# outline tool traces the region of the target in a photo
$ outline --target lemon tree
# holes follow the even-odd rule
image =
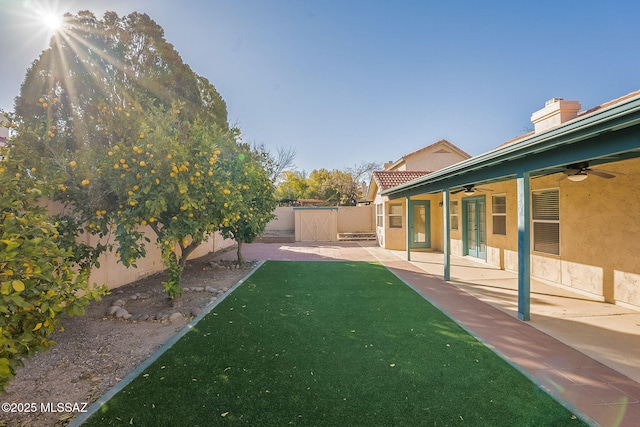
[[[188,256],[218,228],[237,216],[241,208],[242,198],[233,174],[223,166],[234,153],[236,144],[234,131],[220,128],[213,122],[197,120],[193,122],[181,120],[181,105],[175,104],[168,110],[151,106],[141,116],[140,126],[135,136],[116,143],[103,152],[98,163],[100,185],[109,189],[104,198],[111,201],[114,210],[109,215],[119,245],[116,254],[125,265],[132,264],[139,255],[139,235],[134,234],[144,225],[155,233],[155,241],[160,246],[168,277],[164,285],[171,298],[181,294],[180,278]],[[118,120],[122,112],[115,109],[103,116],[105,121]]]
[[[263,233],[269,221],[275,217],[273,213],[277,204],[274,194],[273,174],[270,174],[268,165],[271,161],[269,153],[255,148],[251,149],[247,144],[240,143],[232,153],[225,161],[224,168],[229,171],[231,182],[240,199],[233,214],[226,216],[220,226],[220,230],[224,237],[235,239],[237,246],[237,262],[243,264],[245,261],[242,255],[242,243],[251,243]]]
[[[37,170],[25,168],[24,164],[14,161],[9,154],[0,164],[0,391],[6,386],[14,376],[23,359],[41,351],[46,351],[54,343],[48,336],[58,328],[61,314],[82,315],[86,306],[92,299],[99,299],[106,289],[88,285],[88,271],[77,270],[73,252],[64,245],[60,234],[59,223],[52,219],[38,203],[42,192],[43,183],[31,177]]]

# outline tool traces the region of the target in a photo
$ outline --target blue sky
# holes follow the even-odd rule
[[[280,146],[292,146],[297,152],[295,163],[298,170],[341,169],[366,161],[387,162],[444,138],[475,156],[531,129],[530,114],[543,107],[546,100],[555,97],[580,100],[584,110],[640,88],[639,24],[640,1],[551,0],[519,1],[287,0],[49,0],[0,0],[0,109],[11,110],[28,66],[48,44],[49,35],[37,19],[37,11],[44,9],[75,13],[87,9],[100,16],[108,9],[122,15],[133,11],[144,12],[164,28],[166,38],[197,73],[210,79],[227,103],[230,122],[242,128],[245,141],[263,143],[273,151]]]

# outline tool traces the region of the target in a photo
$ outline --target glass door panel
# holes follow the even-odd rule
[[[411,248],[430,248],[430,202],[425,200],[409,201],[409,243]]]

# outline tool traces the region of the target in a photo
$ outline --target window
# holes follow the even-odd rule
[[[559,190],[546,190],[532,193],[532,209],[533,231],[533,251],[556,255],[560,254],[560,232],[559,209]]]
[[[492,209],[493,235],[506,235],[506,195],[493,195],[492,198]]]
[[[383,215],[383,204],[376,204],[376,226],[378,227],[382,227],[384,226]]]
[[[459,218],[458,201],[451,201],[450,204],[450,226],[451,230],[458,230],[459,228]]]
[[[389,224],[389,228],[402,228],[402,204],[389,204],[389,212],[388,216]]]

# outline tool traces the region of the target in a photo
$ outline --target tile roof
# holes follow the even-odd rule
[[[600,105],[584,111],[578,113],[578,117],[592,113],[599,110],[608,108],[613,106],[617,104],[640,95],[640,90],[635,91],[615,99],[604,103]]]
[[[577,117],[581,117],[595,112],[604,109],[614,106],[620,103],[628,100],[632,98],[640,96],[640,90],[637,90],[630,93],[615,99],[606,102],[602,104],[592,108],[582,111],[577,114]],[[523,134],[510,140],[505,142],[497,147],[498,148],[511,144],[528,137],[534,135],[533,131]]]
[[[382,191],[413,180],[432,172],[430,171],[374,171],[373,176],[380,191]]]

